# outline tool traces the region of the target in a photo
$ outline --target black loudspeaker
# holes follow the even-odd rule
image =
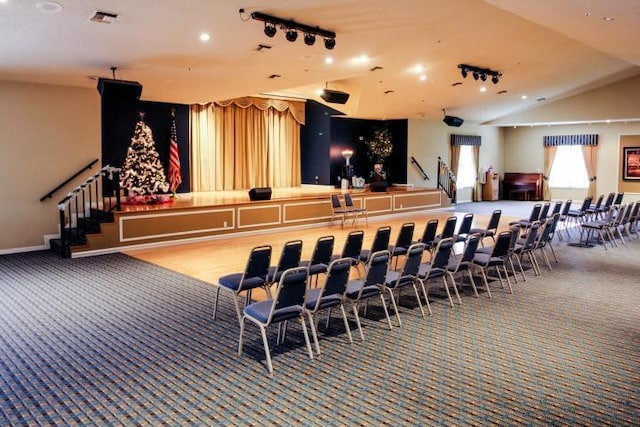
[[[350,95],[348,93],[335,90],[324,89],[320,96],[323,100],[329,103],[345,104],[349,98]]]
[[[370,191],[373,192],[386,192],[387,190],[388,185],[386,181],[380,181],[378,182],[374,182],[370,183]]]
[[[253,188],[249,190],[249,195],[250,201],[266,200],[270,200],[271,199],[272,191],[270,187],[265,187],[261,188]]]
[[[129,100],[139,100],[142,90],[142,86],[139,82],[132,81],[99,78],[98,81],[97,88],[100,94],[103,98]]]
[[[464,121],[464,120],[458,117],[446,115],[443,120],[448,126],[458,127],[462,125]]]

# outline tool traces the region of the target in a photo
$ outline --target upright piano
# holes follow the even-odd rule
[[[542,173],[505,173],[503,181],[503,199],[510,200],[527,200],[538,201],[542,200],[542,191],[543,177]]]

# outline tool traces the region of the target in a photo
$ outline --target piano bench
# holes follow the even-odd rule
[[[521,190],[515,189],[509,191],[509,200],[519,200],[528,201],[530,200],[531,192],[530,190]]]

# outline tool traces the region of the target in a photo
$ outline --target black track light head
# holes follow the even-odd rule
[[[304,38],[304,43],[310,46],[315,44],[316,38],[315,34],[309,33],[305,33]]]
[[[483,72],[480,76],[480,77],[483,82],[486,81],[487,77],[488,76],[484,73]]]
[[[277,29],[275,25],[271,23],[267,22],[265,22],[265,24],[264,33],[269,37],[274,37],[277,31]]]
[[[497,75],[493,75],[491,80],[493,84],[497,84],[499,81],[499,75],[495,74]]]
[[[324,40],[325,48],[329,50],[331,50],[335,48],[336,42],[335,38],[325,38]]]
[[[473,75],[474,80],[478,80],[479,78],[479,73],[474,71],[472,75]]]
[[[286,34],[286,39],[291,42],[295,42],[296,41],[298,36],[298,32],[294,29],[287,29]]]
[[[468,75],[468,70],[466,68],[462,68],[461,73],[463,78],[466,78]]]

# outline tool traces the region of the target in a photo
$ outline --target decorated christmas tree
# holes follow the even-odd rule
[[[165,172],[156,149],[151,129],[143,122],[144,115],[140,114],[140,119],[137,123],[134,132],[121,173],[121,187],[127,190],[129,196],[153,195],[158,192],[167,192],[169,188],[169,184],[166,179]]]

